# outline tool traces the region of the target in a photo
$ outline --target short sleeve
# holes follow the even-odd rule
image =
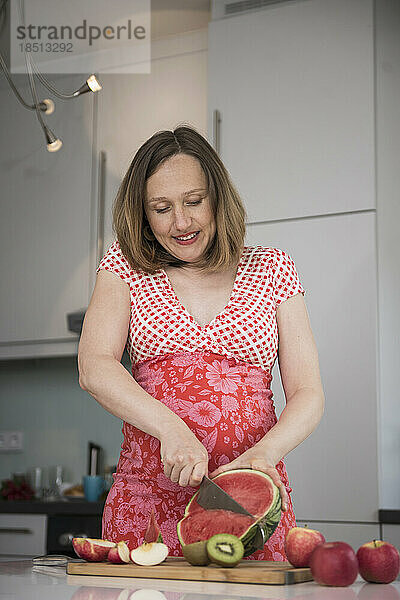
[[[132,270],[127,260],[123,254],[117,240],[115,240],[104,255],[97,268],[96,273],[103,269],[113,272],[129,285],[132,278]]]
[[[295,264],[290,255],[282,250],[275,248],[274,251],[274,260],[272,265],[274,297],[276,306],[278,306],[287,299],[299,293],[305,294],[305,291],[300,281]]]

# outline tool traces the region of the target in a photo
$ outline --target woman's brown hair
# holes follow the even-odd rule
[[[196,267],[205,272],[214,272],[226,269],[238,262],[244,245],[246,212],[238,192],[235,188],[225,167],[218,155],[206,139],[191,126],[178,126],[174,131],[165,130],[155,133],[137,151],[122,181],[113,205],[113,231],[119,243],[122,252],[132,268],[153,274],[157,270],[166,266],[180,267],[188,263],[177,258],[165,249],[152,234],[144,209],[146,197],[146,182],[156,171],[164,161],[180,153],[186,154],[198,159],[206,177],[208,192],[216,224],[216,232],[201,260],[196,262]]]

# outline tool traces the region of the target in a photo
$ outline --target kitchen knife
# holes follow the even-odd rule
[[[198,492],[197,501],[200,506],[207,510],[219,509],[228,510],[241,514],[244,514],[249,516],[256,520],[251,514],[220,487],[206,476],[204,476]]]

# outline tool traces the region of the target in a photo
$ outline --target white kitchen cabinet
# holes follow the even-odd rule
[[[156,131],[187,123],[194,126],[202,133],[206,133],[207,30],[200,30],[155,41],[152,45],[152,68],[150,74],[99,75],[103,88],[95,99],[92,93],[71,101],[57,100],[55,114],[45,119],[49,126],[63,141],[63,148],[57,153],[51,154],[46,151],[42,133],[33,113],[22,108],[7,87],[0,88],[1,117],[3,129],[14,133],[8,146],[2,145],[0,159],[2,183],[0,262],[4,283],[1,296],[0,358],[20,358],[77,354],[78,336],[67,329],[67,314],[87,308],[95,283],[98,251],[105,251],[113,238],[111,227],[111,207],[123,176],[138,147]],[[99,174],[100,152],[104,152],[104,188],[105,206],[103,247],[98,247],[97,230],[99,214]],[[81,78],[67,76],[57,80],[57,85],[64,90],[76,89],[81,83]],[[28,98],[28,88],[21,87],[21,92]]]
[[[206,135],[207,123],[206,90],[207,86],[207,30],[200,30],[170,37],[152,42],[152,53],[151,74],[125,74],[100,76],[104,87],[99,98],[98,133],[97,150],[105,152],[106,157],[105,174],[105,219],[104,252],[114,239],[112,229],[112,205],[123,177],[135,153],[146,140],[158,131],[166,129],[171,130],[179,125],[188,124],[194,126],[201,134]],[[94,285],[95,270],[91,278]]]
[[[48,126],[64,143],[57,153],[49,153],[46,149],[44,136],[34,113],[21,106],[8,86],[2,85],[0,92],[0,129],[8,133],[8,141],[0,146],[1,197],[0,220],[0,268],[2,275],[2,287],[0,305],[0,358],[9,358],[76,353],[78,336],[67,330],[67,313],[87,306],[89,298],[89,278],[92,229],[91,225],[93,94],[87,94],[71,101],[55,100],[56,107],[53,115],[43,117]],[[56,87],[71,92],[82,84],[82,76],[57,77]],[[26,77],[15,77],[21,94],[31,103]],[[40,88],[40,98],[49,97],[49,93]]]
[[[286,462],[296,517],[302,520],[310,519],[317,520],[378,522],[378,490],[377,391],[376,351],[377,347],[377,293],[375,239],[375,213],[360,213],[275,223],[254,224],[248,227],[246,242],[281,248],[290,254],[295,262],[305,292],[305,300],[319,355],[320,367],[326,402],[324,415],[317,429],[286,457]],[[274,367],[272,388],[278,415],[284,409],[285,401],[277,360]]]
[[[21,514],[0,514],[0,554],[9,555],[26,555],[24,556],[42,555],[46,553],[47,525],[47,515]]]
[[[297,2],[283,2],[210,22],[208,62],[209,79],[208,94],[208,128],[210,141],[214,135],[213,110],[220,111],[220,155],[244,198],[250,223],[297,217],[354,211],[375,208],[374,179],[374,66],[373,0],[301,0]]]

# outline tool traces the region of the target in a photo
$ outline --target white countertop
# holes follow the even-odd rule
[[[3,556],[0,565],[0,600],[52,600],[57,599],[72,600],[210,600],[214,599],[227,600],[248,600],[256,598],[265,599],[277,599],[296,598],[304,600],[352,600],[356,598],[360,600],[400,600],[400,578],[391,584],[368,584],[359,576],[353,586],[336,588],[321,586],[313,582],[279,586],[252,584],[245,584],[148,579],[71,575],[66,575],[65,567],[33,567],[31,561],[12,558],[8,561]]]

